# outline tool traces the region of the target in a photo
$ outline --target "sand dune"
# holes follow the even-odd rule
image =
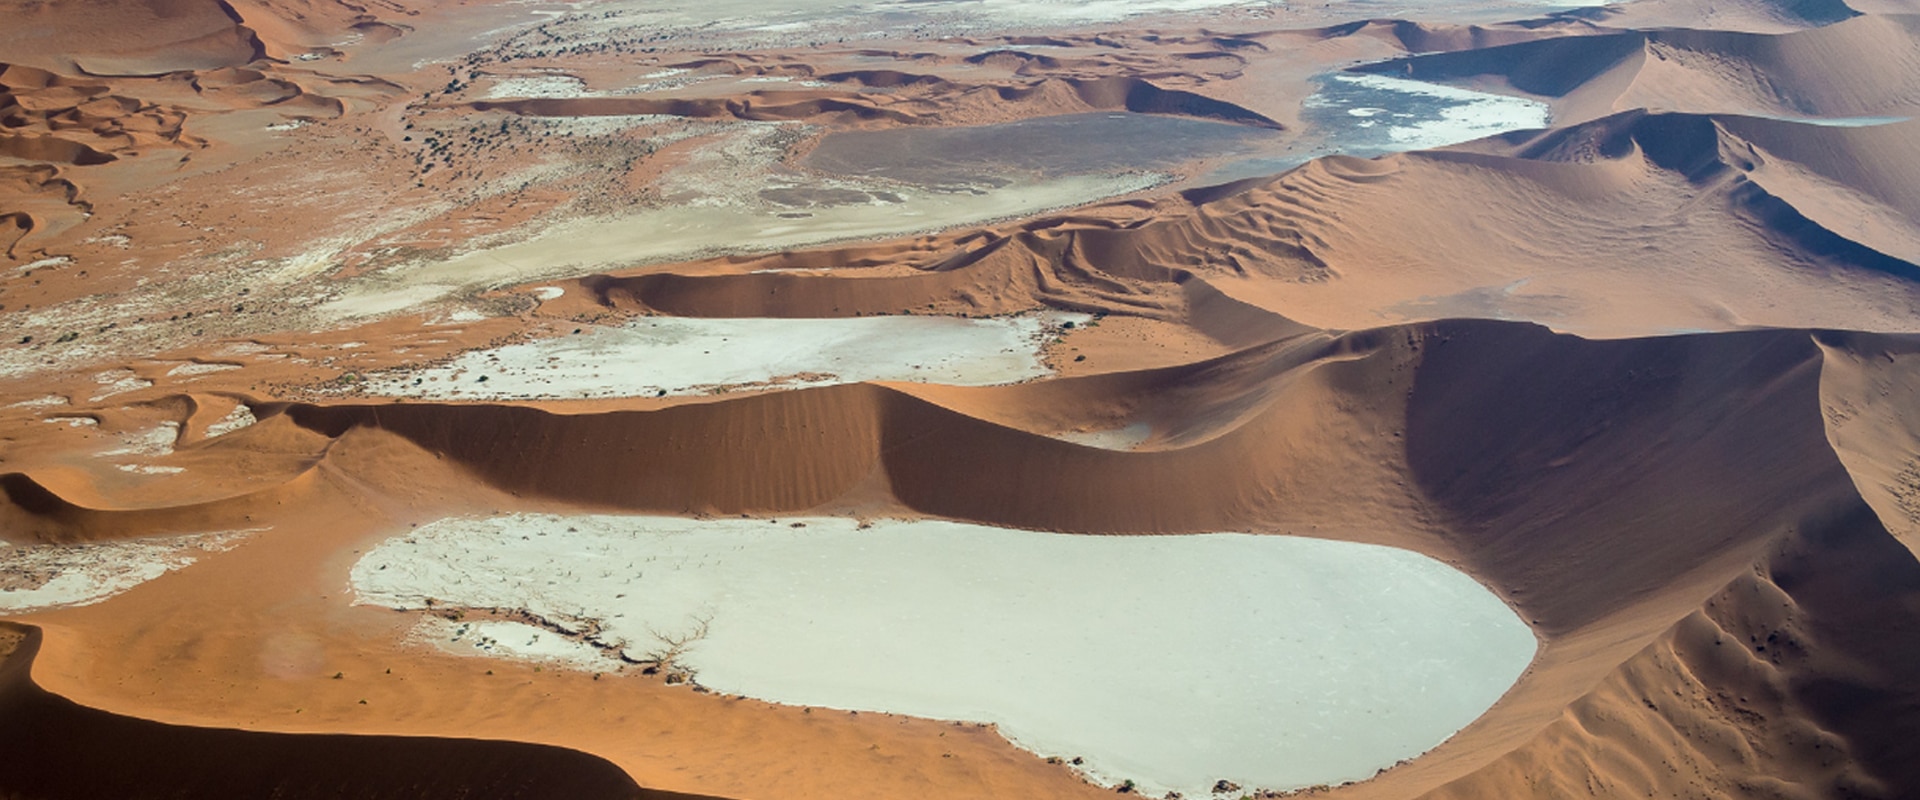
[[[1119,24],[1102,9],[1011,33],[896,3],[886,20],[622,4],[534,20],[510,5],[256,0],[119,0],[6,4],[0,41],[0,542],[20,565],[7,586],[76,586],[88,554],[128,553],[80,604],[36,601],[0,628],[0,748],[0,796],[661,796],[642,785],[741,797],[1095,797],[1111,793],[977,725],[779,706],[666,683],[621,660],[572,671],[443,654],[406,633],[460,617],[538,628],[528,608],[352,605],[349,572],[375,544],[452,517],[729,516],[728,531],[821,517],[844,529],[964,523],[1083,535],[1243,533],[1342,540],[1414,550],[1474,577],[1532,629],[1540,652],[1492,708],[1433,750],[1352,785],[1314,788],[1337,797],[1911,797],[1920,783],[1920,321],[1920,9],[1905,0],[1651,0],[1587,9],[1247,7]],[[453,399],[394,398],[395,376],[465,378],[498,353],[568,354],[575,333],[684,316],[688,330],[894,329],[881,315],[1008,316],[1041,312],[1076,322],[1008,345],[1024,383],[974,386],[778,375],[778,364],[662,394],[635,369],[583,399],[504,379]],[[1364,74],[1516,93],[1550,106],[1546,128],[1372,159],[1313,156],[1316,87]],[[1183,143],[1191,158],[1102,152],[1098,192],[1018,183],[1069,158],[1033,152],[911,159],[903,132],[1024,124],[1076,113],[1186,117],[1260,137],[1258,159]],[[1382,102],[1321,109],[1390,131],[1418,110]],[[892,341],[907,370],[957,340]],[[1101,664],[1154,684],[1154,652]],[[252,532],[177,560],[192,534]],[[1014,147],[943,130],[936,148]],[[943,180],[963,160],[973,183]]]
[[[329,437],[352,439],[388,431],[506,491],[597,508],[724,514],[834,508],[877,480],[887,496],[915,512],[1034,528],[1096,532],[1170,532],[1251,527],[1394,544],[1460,563],[1502,594],[1548,641],[1543,658],[1508,698],[1432,757],[1367,785],[1380,793],[1466,780],[1450,790],[1472,793],[1532,771],[1525,754],[1543,746],[1554,757],[1615,746],[1604,732],[1569,738],[1553,726],[1564,708],[1607,707],[1611,675],[1675,674],[1660,647],[1701,647],[1690,631],[1760,562],[1776,572],[1799,568],[1797,541],[1826,553],[1825,537],[1900,548],[1873,520],[1827,438],[1821,372],[1832,355],[1805,332],[1777,331],[1594,343],[1511,323],[1445,322],[1256,348],[1198,370],[1154,371],[1118,384],[1118,376],[1057,380],[1044,388],[1129,407],[1169,429],[1160,449],[1130,453],[1075,446],[1020,428],[1037,421],[1011,408],[989,422],[982,408],[1036,397],[1042,387],[968,388],[950,408],[944,391],[857,386],[804,390],[655,410],[560,413],[525,407],[419,404],[292,406],[262,412]],[[1900,785],[1894,757],[1863,752],[1848,757],[1864,791]],[[129,533],[156,523],[152,512],[122,511],[114,524]],[[1873,748],[1877,734],[1865,728],[1833,734]],[[1799,636],[1845,636],[1819,620]],[[983,466],[956,481],[955,463]],[[1739,487],[1713,494],[1688,491],[1691,486]],[[1817,695],[1793,702],[1828,709]]]
[[[242,26],[225,4],[214,0],[116,0],[102,3],[70,4],[10,3],[6,12],[12,24],[4,40],[9,61],[70,74],[115,75],[154,75],[181,70],[203,69],[243,64],[265,54],[253,31]]]
[[[440,796],[628,798],[691,798],[695,796],[644,790],[611,763],[585,754],[552,747],[505,742],[377,736],[291,735],[166,725],[90,709],[35,686],[30,671],[42,639],[38,628],[6,623],[0,632],[0,738],[14,757],[0,776],[0,792],[34,798],[266,796],[285,797],[399,797]]]
[[[1848,327],[1866,324],[1890,330],[1909,329],[1914,300],[1909,263],[1893,254],[1913,253],[1902,195],[1845,166],[1875,148],[1908,147],[1905,125],[1866,129],[1629,112],[1589,124],[1443,151],[1362,161],[1323,159],[1264,185],[1102,236],[1124,241],[1100,267],[1122,275],[1178,265],[1237,299],[1322,327],[1358,328],[1393,320],[1470,315],[1532,320],[1592,335],[1639,334],[1755,325]],[[1474,204],[1434,203],[1441,191],[1469,193]],[[1784,308],[1771,299],[1791,285],[1803,301]],[[1773,149],[1740,138],[1747,131]]]
[[[1792,116],[1842,117],[1900,115],[1913,110],[1916,82],[1920,82],[1920,21],[1908,16],[1860,16],[1813,29],[1764,34],[1709,30],[1653,30],[1546,39],[1454,53],[1410,56],[1363,67],[1366,71],[1432,80],[1495,79],[1526,93],[1555,99],[1556,116],[1565,121],[1581,121],[1633,108],[1710,113],[1762,113]],[[1863,51],[1877,54],[1870,63],[1854,57]]]
[[[475,111],[501,110],[516,114],[553,117],[581,117],[659,114],[696,118],[723,117],[756,121],[798,120],[881,121],[908,124],[936,122],[956,109],[951,95],[990,94],[993,106],[1003,110],[1029,105],[1042,113],[1068,113],[1093,110],[1116,110],[1201,117],[1274,128],[1281,124],[1249,109],[1187,91],[1165,89],[1140,78],[1060,79],[1047,78],[1024,85],[990,86],[957,85],[941,79],[919,80],[896,73],[853,72],[825,76],[836,82],[888,88],[907,86],[931,91],[932,96],[899,103],[888,97],[821,97],[818,92],[757,91],[738,96],[688,99],[631,97],[555,98],[498,101],[484,100],[468,104]]]
[[[921,309],[1001,313],[1038,304],[1173,318],[1184,312],[1179,289],[1195,278],[1238,301],[1325,327],[1362,328],[1388,321],[1468,315],[1534,320],[1566,330],[1608,336],[1761,325],[1908,328],[1919,298],[1910,282],[1917,243],[1905,173],[1862,165],[1915,163],[1911,123],[1839,126],[1751,118],[1627,112],[1583,125],[1372,161],[1328,157],[1264,184],[1192,205],[1164,202],[1122,224],[1065,217],[1003,239],[959,246],[943,261],[905,250],[895,260],[916,259],[917,267],[872,276],[764,271],[712,274],[660,270],[586,281],[582,288],[611,307],[700,316],[827,316]],[[1473,187],[1474,205],[1433,203],[1440,187]],[[1801,302],[1784,307],[1773,300],[1780,291],[1795,291]]]
[[[1882,525],[1911,550],[1920,545],[1920,498],[1916,498],[1917,478],[1913,433],[1901,417],[1913,396],[1916,375],[1912,343],[1906,339],[1855,334],[1826,334],[1821,337],[1826,354],[1822,377],[1829,438],[1865,501],[1873,508]]]
[[[1910,690],[1896,677],[1914,668],[1912,600],[1920,584],[1910,550],[1900,546],[1865,506],[1856,503],[1808,520],[1776,544],[1756,563],[1574,703],[1527,745],[1429,796],[1477,797],[1522,784],[1556,795],[1622,797],[1687,791],[1805,797],[1902,797],[1915,785],[1914,723],[1902,710],[1910,705]]]

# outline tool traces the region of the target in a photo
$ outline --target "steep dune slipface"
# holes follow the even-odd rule
[[[167,725],[88,708],[39,688],[29,673],[40,644],[39,628],[0,622],[0,740],[10,757],[0,772],[0,791],[11,797],[57,800],[64,798],[266,796],[291,798],[548,797],[695,800],[694,796],[644,790],[616,766],[600,758],[557,747],[493,741],[375,736],[280,734]]]
[[[1408,446],[1413,473],[1469,565],[1549,634],[1547,651],[1501,709],[1432,757],[1361,792],[1361,796],[1668,796],[1899,797],[1913,784],[1907,746],[1913,699],[1913,659],[1911,599],[1920,565],[1871,515],[1826,439],[1822,370],[1832,357],[1803,333],[1786,331],[1619,342],[1576,342],[1478,324],[1431,343],[1411,405]]]
[[[1558,796],[1606,797],[1691,796],[1824,798],[1895,798],[1909,796],[1919,777],[1914,708],[1919,700],[1910,677],[1920,666],[1920,621],[1913,612],[1920,595],[1920,566],[1862,503],[1805,521],[1770,547],[1765,556],[1563,711],[1531,741],[1476,772],[1424,796],[1436,798],[1484,797],[1522,791]]]
[[[1412,475],[1457,544],[1482,575],[1519,593],[1513,601],[1548,632],[1576,629],[1642,603],[1660,604],[1676,619],[1747,564],[1767,539],[1851,496],[1851,487],[1828,448],[1818,415],[1819,351],[1805,333],[1787,331],[1598,342],[1555,336],[1527,327],[1474,323],[1439,327],[1426,342],[1408,414],[1407,455]]]
[[[1920,151],[1920,123],[1905,121],[1821,128],[1761,118],[1720,117],[1715,120],[1724,131],[1752,146],[1757,157],[1748,177],[1758,189],[1779,202],[1755,202],[1755,208],[1777,208],[1778,223],[1810,245],[1841,254],[1854,245],[1887,257],[1882,261],[1862,252],[1853,256],[1864,263],[1881,263],[1882,268],[1907,277],[1920,276],[1920,208],[1920,178],[1912,154]]]
[[[1911,338],[1832,332],[1819,335],[1825,358],[1822,374],[1823,408],[1829,439],[1865,502],[1873,508],[1881,524],[1908,549],[1920,553],[1920,434],[1911,418],[1916,402],[1920,402],[1920,345]]]
[[[862,385],[805,390],[652,411],[559,414],[526,407],[405,405],[294,407],[287,412],[294,420],[338,436],[361,426],[378,426],[459,463],[500,488],[595,506],[680,513],[786,512],[822,506],[878,477],[904,505],[921,512],[1032,528],[1097,532],[1174,532],[1239,528],[1282,513],[1308,525],[1307,507],[1339,517],[1339,498],[1354,492],[1394,495],[1361,481],[1342,491],[1336,464],[1369,470],[1357,448],[1335,446],[1328,437],[1358,437],[1372,425],[1314,417],[1331,409],[1327,377],[1314,376],[1313,364],[1344,364],[1323,345],[1305,352],[1255,356],[1288,364],[1303,377],[1222,403],[1213,403],[1217,429],[1201,444],[1167,452],[1131,454],[1088,447],[971,417],[892,389]],[[1216,392],[1246,393],[1245,378],[1229,378]],[[1297,507],[1275,506],[1276,497],[1302,496]],[[1274,447],[1275,438],[1299,443],[1293,450]]]

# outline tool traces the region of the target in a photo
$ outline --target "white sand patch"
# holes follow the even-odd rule
[[[42,422],[53,424],[65,424],[72,428],[94,426],[99,424],[98,420],[90,417],[66,416],[54,416],[46,418]]]
[[[218,355],[227,356],[250,356],[268,353],[272,348],[267,345],[252,341],[239,341],[226,344],[213,352]]]
[[[241,369],[239,364],[218,363],[188,362],[172,368],[166,373],[170,377],[189,377]]]
[[[456,325],[484,321],[487,317],[478,311],[466,308],[458,308],[429,322],[428,325]]]
[[[337,266],[346,250],[357,243],[353,237],[333,237],[315,242],[312,247],[300,253],[270,262],[276,266],[265,278],[269,282],[282,284],[298,282],[318,275]]]
[[[583,671],[613,672],[623,667],[624,663],[607,655],[594,646],[558,632],[518,622],[498,620],[449,620],[438,617],[429,617],[422,620],[410,634],[413,640],[433,645],[454,654],[489,656],[552,663]]]
[[[51,394],[43,396],[20,401],[9,404],[6,408],[38,408],[55,407],[69,405],[70,401],[64,396]]]
[[[694,520],[656,517],[521,515],[440,521],[374,547],[350,572],[358,602],[403,609],[463,607],[523,611],[553,627],[537,639],[527,628],[471,628],[497,653],[524,651],[544,660],[583,660],[597,671],[613,657],[634,661],[671,654],[669,671],[686,670],[711,689],[787,703],[997,723],[1012,741],[1037,753],[1084,757],[1092,774],[1110,782],[1130,778],[1144,791],[1205,796],[1217,780],[1276,789],[1360,779],[1429,749],[1483,713],[1525,670],[1537,647],[1530,630],[1486,588],[1436,560],[1392,548],[1293,537],[1220,534],[1177,536],[1071,536],[936,521],[856,523],[838,518]],[[600,651],[597,657],[546,640],[553,635]]]
[[[481,99],[562,98],[578,98],[592,96],[583,81],[570,75],[558,74],[541,74],[537,75],[504,77],[496,80]]]
[[[221,419],[208,425],[204,436],[210,439],[248,427],[255,424],[257,420],[251,408],[244,404],[237,406]]]
[[[62,266],[71,263],[71,259],[63,255],[41,259],[16,267],[16,273],[23,275],[39,269]]]
[[[180,427],[178,423],[169,421],[161,423],[152,429],[122,435],[120,447],[99,453],[103,456],[116,456],[129,455],[157,457],[171,454],[178,438]]]
[[[543,286],[539,287],[535,287],[532,292],[538,300],[543,302],[556,300],[564,296],[565,292],[564,288],[553,286]]]
[[[363,386],[367,394],[445,399],[554,399],[697,394],[739,387],[800,387],[864,381],[908,381],[957,385],[989,385],[1018,382],[1048,375],[1039,352],[1065,322],[1085,323],[1087,315],[1045,312],[985,319],[921,316],[894,316],[833,319],[705,319],[649,317],[618,327],[593,327],[578,335],[557,337],[465,353],[442,367],[371,375]]]
[[[1440,110],[1438,119],[1411,121],[1401,120],[1397,114],[1371,115],[1367,118],[1391,126],[1388,134],[1400,149],[1411,150],[1440,147],[1516,130],[1547,127],[1550,119],[1549,108],[1543,103],[1525,98],[1491,94],[1437,84],[1378,75],[1336,74],[1333,80],[1378,91],[1434,98],[1449,104]]]
[[[1166,176],[1146,173],[1079,175],[977,190],[948,192],[908,187],[888,189],[902,200],[881,213],[864,204],[815,208],[798,217],[784,217],[782,208],[747,205],[685,205],[649,210],[628,216],[577,220],[555,225],[530,240],[475,250],[442,262],[404,267],[360,283],[320,308],[324,314],[346,318],[394,313],[471,288],[585,274],[636,264],[724,253],[758,253],[839,240],[902,235],[1037,213],[1149,188],[1164,181]]]
[[[186,567],[203,555],[226,551],[239,544],[246,536],[264,529],[250,529],[165,538],[67,545],[30,545],[0,549],[0,615],[22,614],[62,607],[94,604],[171,571]]]
[[[183,473],[187,470],[182,467],[136,464],[117,464],[115,468],[132,473],[150,475],[166,475]]]
[[[139,377],[130,369],[118,369],[99,373],[94,378],[101,387],[97,393],[90,398],[90,402],[97,402],[113,396],[151,387],[153,382]]]

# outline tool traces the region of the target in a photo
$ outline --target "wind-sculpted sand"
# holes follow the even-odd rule
[[[1905,798],[1920,787],[1920,198],[1920,24],[1902,2],[1637,1],[1572,10],[1501,2],[1287,6],[1263,3],[707,4],[332,3],[0,2],[0,742],[0,796],[967,798],[1153,796]]]

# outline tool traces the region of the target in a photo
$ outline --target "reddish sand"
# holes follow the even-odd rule
[[[358,552],[443,515],[510,511],[939,517],[1088,535],[1242,530],[1370,542],[1417,550],[1466,570],[1508,601],[1544,642],[1535,665],[1491,712],[1430,753],[1329,794],[1344,797],[1914,797],[1920,790],[1920,193],[1920,122],[1805,118],[1908,118],[1920,103],[1920,20],[1901,4],[1645,1],[1490,25],[1481,16],[1330,24],[1327,11],[1239,11],[1051,31],[910,37],[735,52],[665,41],[471,37],[519,21],[507,5],[179,0],[0,2],[0,540],[28,545],[266,527],[239,546],[100,603],[0,620],[0,750],[0,795],[39,798],[120,796],[1069,797],[1109,793],[975,725],[789,707],[716,695],[636,673],[595,675],[445,654],[405,640],[418,615],[351,604],[346,575]],[[796,165],[820,131],[986,123],[1100,110],[1196,116],[1295,137],[1313,75],[1365,59],[1368,71],[1526,93],[1551,105],[1555,127],[1372,160],[1327,156],[1280,175],[1205,188],[1193,163],[1158,188],[1038,216],[792,251],[602,264],[524,286],[475,285],[383,318],[344,321],[322,307],[348,287],[404,285],[407,268],[572,221],[711,199],[771,175],[832,185]],[[469,350],[653,314],[707,316],[999,315],[1046,308],[1097,315],[1046,348],[1054,378],[994,388],[883,383],[590,401],[435,403],[364,397],[364,374],[432,365]],[[566,74],[590,92],[650,83],[649,91],[595,97],[488,97],[500,80]],[[1059,437],[1141,425],[1152,432],[1135,450],[1092,449]],[[101,455],[168,421],[180,431],[167,453]],[[258,423],[209,437],[242,404]],[[602,130],[594,119],[670,113]]]

